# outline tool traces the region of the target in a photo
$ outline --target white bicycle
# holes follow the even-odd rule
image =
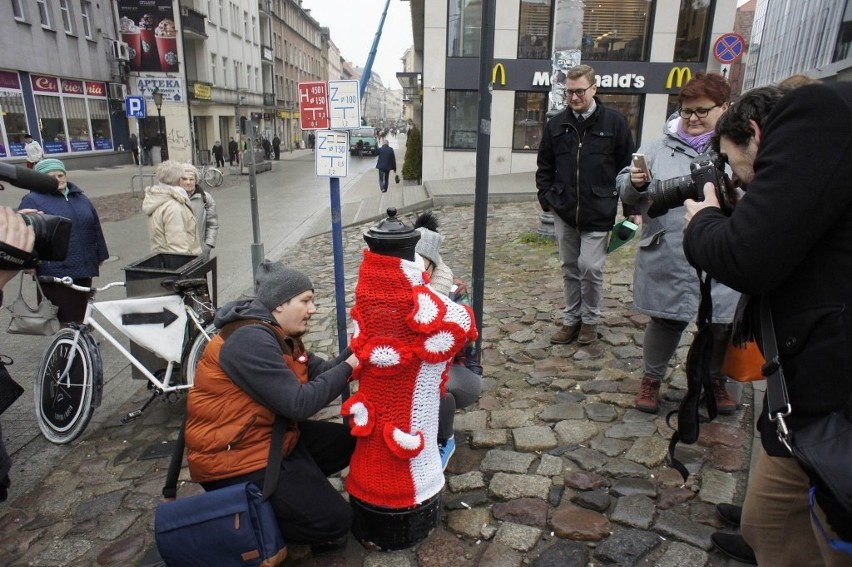
[[[199,167],[199,179],[208,185],[208,187],[219,187],[223,182],[224,176],[221,170],[209,165],[203,165]]]
[[[215,308],[210,301],[206,279],[168,279],[161,284],[174,293],[168,295],[95,302],[95,294],[114,287],[125,286],[124,282],[112,282],[99,288],[76,286],[70,277],[58,278],[43,277],[41,281],[63,284],[75,290],[90,293],[83,324],[73,323],[57,332],[42,357],[35,380],[34,396],[37,421],[44,436],[53,443],[66,444],[78,437],[86,428],[96,407],[100,405],[103,386],[103,372],[101,354],[91,330],[96,331],[111,344],[145,376],[153,393],[150,399],[139,409],[129,413],[121,422],[126,423],[140,416],[156,398],[177,402],[193,384],[196,366],[206,345],[217,330],[212,325]],[[96,311],[126,336],[166,361],[166,368],[153,372],[146,367],[93,317]]]

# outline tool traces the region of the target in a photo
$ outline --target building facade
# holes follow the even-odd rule
[[[43,146],[46,156],[65,160],[71,168],[82,164],[107,163],[126,156],[117,154],[126,145],[128,133],[122,103],[124,96],[123,83],[126,73],[124,54],[115,51],[116,41],[114,13],[105,5],[85,0],[60,0],[56,2],[32,2],[24,0],[12,0],[6,6],[0,36],[0,160],[20,163],[24,158],[24,134],[29,133]]]
[[[637,141],[658,135],[676,104],[675,97],[681,87],[697,70],[720,70],[720,64],[710,56],[715,39],[732,30],[737,0],[599,0],[582,3],[559,0],[503,0],[496,2],[490,164],[491,174],[534,171],[540,135],[552,105],[550,81],[559,82],[559,73],[550,57],[554,51],[595,67],[599,99],[624,113]],[[410,0],[414,32],[414,52],[411,56],[422,96],[423,180],[470,177],[475,168],[481,14],[481,0]]]
[[[803,73],[820,80],[852,80],[852,0],[757,0],[757,6],[754,13],[752,34],[744,81],[744,90],[777,82],[793,74]]]

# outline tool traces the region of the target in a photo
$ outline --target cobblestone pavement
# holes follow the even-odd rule
[[[319,567],[569,566],[636,565],[682,566],[737,565],[711,550],[710,533],[723,527],[713,508],[716,502],[739,502],[745,489],[751,444],[751,387],[746,388],[745,410],[702,426],[698,444],[681,447],[679,455],[693,473],[686,485],[665,463],[670,430],[665,423],[665,413],[675,408],[685,386],[682,367],[689,338],[680,347],[660,414],[654,417],[631,409],[641,375],[642,327],[648,319],[631,309],[632,258],[636,243],[621,248],[608,259],[600,340],[591,346],[551,345],[548,340],[561,320],[562,291],[555,245],[534,238],[539,216],[535,203],[491,205],[488,218],[483,339],[484,385],[480,402],[455,416],[457,451],[448,466],[441,525],[412,549],[390,553],[366,551],[351,536],[345,551],[312,558],[307,547],[291,546],[287,565]],[[147,396],[144,388],[103,427],[87,433],[38,488],[0,507],[0,565],[40,566],[140,565],[153,547],[153,511],[158,501],[168,463],[165,440],[175,438],[183,404],[157,404],[133,424],[119,425],[120,415],[139,406]],[[308,239],[288,260],[311,275],[316,285],[319,311],[305,340],[311,350],[330,354],[336,351],[332,254],[328,235]],[[442,251],[445,261],[470,283],[473,207],[445,207],[436,211],[445,239]],[[365,226],[344,230],[347,302],[351,305]],[[200,488],[188,481],[180,490],[179,497],[196,493]],[[322,415],[334,419],[338,408],[331,407]]]

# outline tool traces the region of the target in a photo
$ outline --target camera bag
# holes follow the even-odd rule
[[[769,419],[776,423],[779,439],[797,461],[810,479],[809,503],[812,520],[832,548],[852,555],[852,461],[852,424],[847,416],[852,410],[852,400],[848,400],[844,408],[822,417],[792,432],[788,429],[784,420],[793,410],[790,403],[778,352],[775,331],[768,299],[764,297],[760,299],[760,323],[763,351],[767,361],[763,368],[763,373],[767,379],[767,402]],[[828,538],[814,509],[815,502],[819,504],[829,524],[843,540]]]
[[[157,506],[154,525],[157,548],[167,567],[205,567],[211,565],[226,567],[273,567],[283,563],[287,555],[287,549],[269,498],[276,488],[281,465],[282,448],[286,421],[277,416],[274,424],[263,490],[251,481],[209,491],[187,498],[164,502]],[[174,499],[185,446],[184,437],[185,423],[180,429],[162,493],[166,499]]]
[[[55,334],[60,329],[60,323],[58,319],[58,308],[45,297],[37,278],[35,279],[37,288],[42,297],[41,302],[33,309],[23,297],[23,281],[26,276],[22,273],[17,297],[8,308],[11,314],[11,320],[6,333],[13,334],[48,336]]]

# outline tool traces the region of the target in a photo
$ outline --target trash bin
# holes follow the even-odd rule
[[[156,253],[124,266],[126,294],[128,298],[161,296],[173,293],[161,286],[163,281],[169,278],[206,278],[211,273],[212,283],[208,280],[208,285],[211,289],[211,300],[216,306],[217,296],[217,274],[215,257],[207,259],[191,254],[169,253]],[[152,372],[167,366],[167,362],[131,340],[130,351],[142,364]],[[147,379],[142,372],[132,365],[132,379]]]

